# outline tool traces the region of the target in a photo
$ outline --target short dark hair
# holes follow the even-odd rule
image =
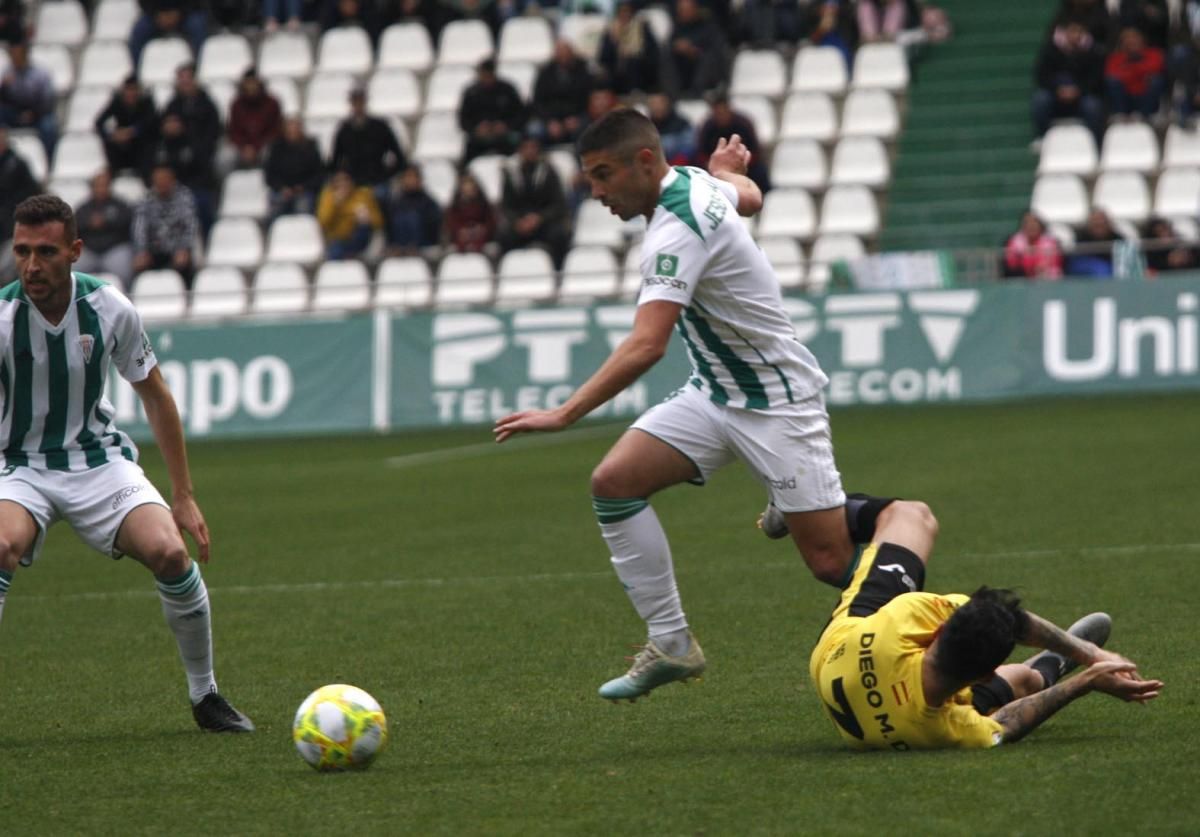
[[[648,148],[662,156],[661,142],[657,128],[647,116],[632,108],[621,107],[608,112],[584,131],[577,142],[577,153],[581,156],[587,153],[601,151],[609,152],[621,159],[628,160],[642,148]]]
[[[1026,633],[1028,618],[1017,595],[1012,590],[991,588],[984,586],[975,591],[968,602],[957,609],[946,622],[938,638],[935,665],[942,674],[958,682],[967,683],[988,675],[1006,660],[1016,644]]]
[[[73,243],[77,237],[77,226],[74,212],[69,203],[54,195],[43,194],[30,197],[19,203],[14,212],[14,223],[26,226],[40,226],[48,223],[59,222],[63,224],[64,233],[68,243]]]

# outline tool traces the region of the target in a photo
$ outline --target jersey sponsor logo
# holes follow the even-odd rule
[[[79,336],[78,340],[85,363],[90,363],[95,341],[93,336],[89,334],[83,334]]]
[[[113,495],[112,504],[112,509],[116,511],[125,501],[143,491],[143,485],[132,485],[123,488]]]
[[[679,290],[687,290],[687,285],[684,281],[677,279],[658,276],[645,277],[644,284],[647,286],[664,286]]]
[[[902,574],[901,581],[911,592],[917,592],[917,586],[915,582],[907,573],[903,565],[899,564],[887,564],[883,565],[876,565],[876,569],[886,572],[893,572]]]
[[[666,253],[658,253],[655,258],[655,265],[654,272],[661,277],[675,277],[678,269],[679,259],[677,255]]]
[[[714,230],[725,218],[729,204],[723,198],[723,196],[715,187],[711,193],[708,203],[702,214],[710,222],[710,230]]]

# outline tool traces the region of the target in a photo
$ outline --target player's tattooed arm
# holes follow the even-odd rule
[[[1014,701],[998,709],[991,717],[1004,728],[1004,742],[1008,743],[1019,740],[1064,706],[1086,693],[1090,688],[1085,678],[1077,677],[1059,683],[1049,688]]]
[[[1102,657],[1102,649],[1090,642],[1074,636],[1045,619],[1027,611],[1026,629],[1020,640],[1025,645],[1046,649],[1059,654],[1081,665],[1088,665]]]

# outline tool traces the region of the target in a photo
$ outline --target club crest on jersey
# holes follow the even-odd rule
[[[94,337],[89,334],[84,334],[79,336],[78,340],[85,363],[90,363],[94,346]]]
[[[675,277],[678,269],[678,256],[666,253],[660,253],[656,255],[655,264],[655,273],[660,276],[665,277]]]

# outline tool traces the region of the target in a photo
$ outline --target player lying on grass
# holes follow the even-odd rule
[[[922,593],[925,571],[935,532],[924,504],[896,501],[879,512],[875,535],[812,654],[809,671],[825,710],[846,742],[863,749],[981,748],[1018,740],[1070,702],[1095,690],[1129,701],[1146,702],[1158,696],[1162,681],[1141,679],[1133,662],[1100,647],[1107,639],[1112,621],[1103,613],[1089,614],[1064,631],[1023,608],[1012,591],[982,588],[971,596]],[[1003,664],[1017,643],[1045,650],[1023,663]],[[1074,678],[1061,679],[1078,665],[1088,667]]]
[[[217,692],[214,678],[208,594],[198,567],[190,558],[180,531],[187,531],[198,546],[200,562],[208,561],[210,541],[206,524],[194,497],[180,418],[137,312],[126,297],[103,281],[71,269],[82,248],[72,208],[58,197],[42,194],[17,205],[12,246],[20,279],[0,289],[0,389],[4,395],[0,428],[0,612],[18,564],[29,566],[41,551],[47,529],[64,519],[88,545],[114,558],[129,556],[153,572],[167,623],[174,634],[186,673],[195,721],[203,730],[236,732],[253,730],[253,724]],[[132,386],[141,400],[170,477],[173,502],[168,506],[137,464],[137,447],[112,422],[114,410],[103,393],[110,363]]]
[[[854,525],[861,501],[848,507],[833,456],[830,428],[822,391],[828,381],[811,352],[799,342],[783,306],[779,282],[767,258],[737,216],[757,214],[764,198],[746,174],[749,153],[737,135],[718,143],[707,170],[667,165],[654,123],[633,109],[618,109],[589,126],[578,142],[583,171],[596,198],[625,221],[642,215],[649,222],[642,246],[642,285],[632,332],[601,366],[559,409],[518,412],[497,421],[494,436],[499,443],[518,433],[564,429],[626,389],[664,356],[673,331],[679,330],[694,367],[688,382],[667,400],[644,413],[615,444],[591,475],[593,506],[619,578],[647,628],[649,639],[626,674],[600,686],[601,697],[633,700],[660,685],[700,675],[707,663],[682,610],[666,535],[647,498],[678,483],[703,484],[713,472],[738,458],[747,463],[771,497],[762,528],[773,537],[791,536],[814,576],[833,585],[845,586],[856,555],[855,543],[867,543],[870,533]]]

